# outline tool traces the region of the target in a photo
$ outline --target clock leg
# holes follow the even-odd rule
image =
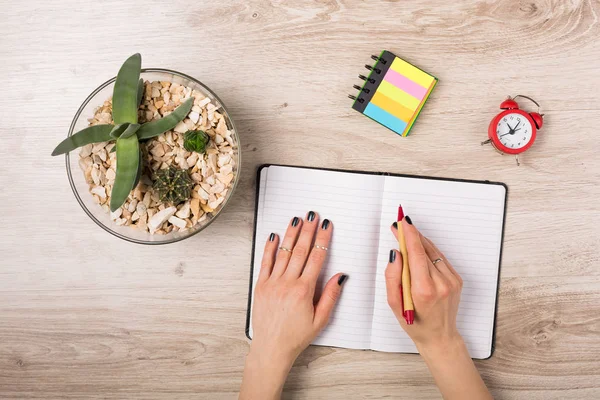
[[[519,165],[520,167],[520,163],[518,155],[519,154],[515,155],[515,159],[518,167]]]
[[[488,139],[482,142],[481,141],[481,145],[489,144],[491,141],[491,139]]]

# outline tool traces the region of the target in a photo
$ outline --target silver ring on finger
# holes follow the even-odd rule
[[[323,246],[317,245],[315,245],[314,248],[319,249],[326,251],[328,251],[328,248]]]
[[[438,258],[432,261],[433,265],[434,265],[444,260],[440,259],[442,258]]]
[[[281,250],[292,253],[292,250],[289,249],[282,246],[281,247],[280,245],[279,250]]]

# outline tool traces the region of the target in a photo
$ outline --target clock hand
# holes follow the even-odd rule
[[[511,135],[515,134],[514,128],[511,127],[509,123],[507,123],[507,125],[509,128],[509,132],[508,132],[504,134],[499,136],[500,138],[507,135]]]
[[[510,129],[508,133],[506,133],[512,135],[516,134],[516,131],[520,129],[519,127],[517,130],[518,123],[516,127],[515,125],[515,128],[510,127],[510,125],[506,124],[508,125]]]
[[[518,123],[515,127],[515,129],[520,125],[520,121],[518,121]]]

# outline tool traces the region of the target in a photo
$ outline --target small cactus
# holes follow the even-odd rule
[[[200,153],[204,153],[207,145],[210,139],[208,135],[204,131],[200,130],[190,130],[185,133],[184,138],[184,147],[187,151]]]
[[[171,166],[171,167],[157,171],[154,178],[153,188],[158,194],[161,202],[171,203],[171,204],[175,205],[187,200],[191,197],[191,193],[194,183],[187,171]]]

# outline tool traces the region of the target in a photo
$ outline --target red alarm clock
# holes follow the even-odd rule
[[[538,103],[530,97],[522,95],[518,95],[513,98],[509,96],[507,100],[503,101],[500,106],[503,111],[493,118],[488,129],[488,135],[489,139],[481,143],[482,145],[490,143],[502,154],[510,154],[515,156],[518,165],[520,165],[518,154],[523,153],[532,146],[536,138],[537,130],[542,128],[543,122],[543,114],[540,113],[540,107]],[[535,104],[538,108],[538,112],[527,112],[520,109],[518,104],[515,100],[520,97],[529,100]]]

